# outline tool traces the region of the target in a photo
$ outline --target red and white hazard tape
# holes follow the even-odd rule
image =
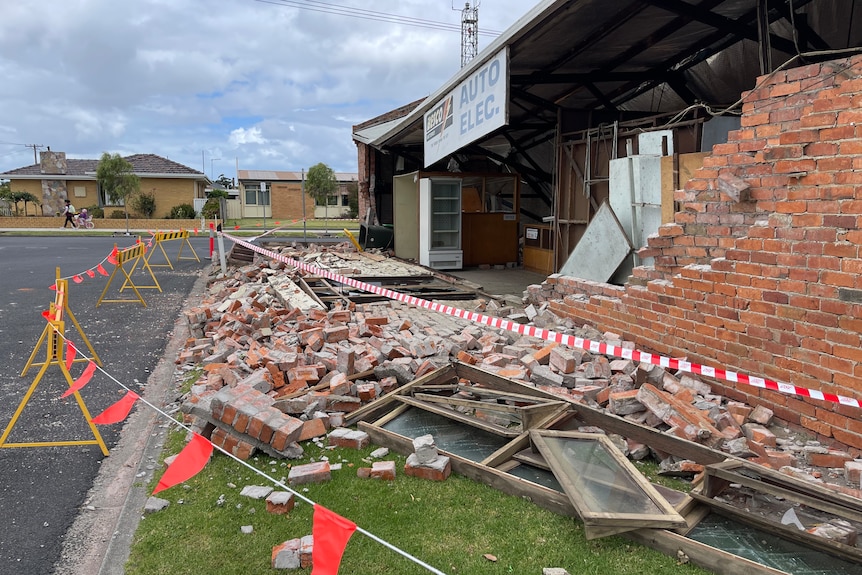
[[[797,395],[853,407],[862,408],[862,402],[853,398],[806,388],[723,369],[716,368],[585,339],[481,314],[415,297],[355,280],[284,256],[227,234],[222,234],[228,239],[268,257],[303,270],[358,289],[415,306],[489,326],[592,352],[661,366],[668,369],[691,373],[771,390],[790,395]]]

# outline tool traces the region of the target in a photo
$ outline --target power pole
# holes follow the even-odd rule
[[[478,54],[478,11],[480,2],[476,2],[471,8],[470,2],[466,2],[464,7],[461,11],[461,67],[463,67]]]
[[[25,147],[31,148],[33,149],[34,157],[34,164],[38,164],[39,162],[37,156],[37,149],[43,148],[45,146],[36,144],[31,144],[29,145],[25,145]]]

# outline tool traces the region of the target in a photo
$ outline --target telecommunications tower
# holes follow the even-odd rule
[[[461,11],[461,67],[463,67],[473,58],[478,54],[478,11],[480,2],[476,2],[471,8],[470,2],[466,2],[464,7]],[[453,10],[455,9],[453,4]]]

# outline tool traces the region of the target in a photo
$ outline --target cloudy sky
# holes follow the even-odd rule
[[[356,151],[351,139],[351,126],[432,93],[460,68],[460,11],[464,0],[328,0],[43,0],[39,3],[0,0],[0,173],[34,163],[33,143],[66,153],[68,157],[97,159],[103,153],[154,153],[212,175],[235,177],[237,163],[240,169],[299,170],[323,161],[337,171],[356,171]],[[482,0],[479,6],[479,51],[505,30],[535,4],[521,0]]]

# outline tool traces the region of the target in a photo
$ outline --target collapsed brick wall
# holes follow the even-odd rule
[[[624,287],[552,275],[542,286],[531,286],[527,294],[533,302],[549,301],[552,312],[622,334],[644,349],[855,398],[862,396],[862,180],[862,56],[783,71],[759,79],[756,88],[745,94],[740,130],[731,132],[727,143],[715,146],[694,178],[674,195],[679,206],[673,223],[663,225],[640,254],[655,257],[655,267],[637,267]],[[781,419],[847,445],[862,449],[862,411],[856,408],[718,381],[713,388],[729,397],[752,405],[765,404]],[[721,192],[718,178],[740,177],[751,189],[737,201]]]

